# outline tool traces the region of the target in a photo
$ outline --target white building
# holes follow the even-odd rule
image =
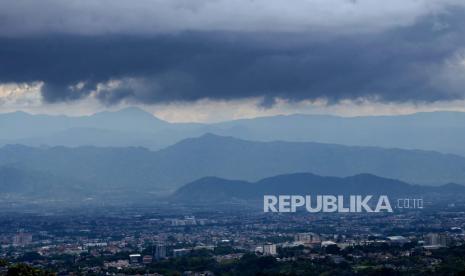
[[[141,255],[139,254],[130,254],[129,256],[131,264],[132,263],[139,263],[141,259]]]
[[[186,248],[182,248],[180,249],[174,249],[173,252],[173,257],[178,257],[183,256],[191,252],[191,250]]]
[[[449,239],[447,235],[442,233],[430,233],[425,236],[425,248],[431,248],[447,247]]]
[[[391,244],[404,245],[402,244],[408,243],[411,241],[407,238],[402,236],[389,236],[387,238]]]
[[[263,254],[269,256],[271,255],[272,256],[277,254],[276,248],[276,244],[266,244],[264,245],[263,246]]]
[[[315,233],[308,232],[306,233],[299,233],[294,236],[294,240],[297,242],[300,242],[306,244],[316,243],[320,243],[321,241],[321,239],[319,235]]]

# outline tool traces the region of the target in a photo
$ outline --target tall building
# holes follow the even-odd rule
[[[425,244],[426,246],[435,247],[447,247],[448,243],[449,240],[447,235],[442,233],[430,233],[425,236]]]
[[[154,257],[156,260],[165,259],[166,257],[166,246],[162,244],[158,244],[155,246],[155,250]]]
[[[23,232],[20,232],[16,234],[13,239],[13,245],[16,246],[25,246],[31,243],[32,241],[32,234]]]
[[[263,245],[263,254],[269,256],[276,255],[277,253],[276,248],[276,244],[267,244]]]
[[[319,235],[314,233],[309,232],[307,233],[299,233],[294,236],[295,241],[309,244],[312,243],[320,243],[321,241],[321,239]]]

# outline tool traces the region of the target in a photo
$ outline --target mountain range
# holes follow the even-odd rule
[[[344,177],[364,173],[368,173],[416,184],[429,185],[438,185],[451,182],[465,185],[465,158],[457,155],[445,154],[429,151],[390,149],[370,147],[359,147],[307,142],[257,142],[209,134],[200,137],[187,139],[161,150],[153,151],[140,147],[96,147],[92,146],[72,147],[32,147],[21,145],[8,145],[0,148],[0,168],[13,168],[32,178],[43,178],[45,174],[55,186],[59,185],[64,190],[79,187],[84,194],[100,195],[116,193],[132,193],[162,195],[171,193],[186,183],[208,176],[249,181],[257,181],[264,178],[284,174],[303,172],[309,172],[321,175]],[[0,182],[1,187],[15,185],[17,179],[6,173]],[[44,181],[36,181],[39,186]],[[22,185],[35,182],[31,180]]]
[[[385,195],[395,198],[424,198],[437,200],[441,197],[452,197],[456,196],[463,197],[465,194],[465,186],[456,184],[447,184],[435,187],[427,186],[413,185],[400,181],[392,179],[384,178],[369,174],[360,174],[344,178],[321,176],[309,173],[298,173],[277,176],[263,179],[253,183],[245,181],[235,180],[230,180],[214,177],[206,177],[187,184],[179,189],[171,196],[171,200],[175,202],[204,204],[219,203],[226,203],[236,201],[263,201],[263,195],[336,195],[341,195],[345,196],[354,195],[372,195],[374,196]]]
[[[172,124],[158,119],[149,113],[137,108],[129,108],[114,112],[107,111],[88,116],[71,117],[67,116],[33,115],[23,112],[19,112],[0,114],[0,144],[20,144],[32,146],[67,146],[71,147],[84,146],[122,147],[133,146],[141,146],[153,149],[159,149],[183,138],[187,135],[191,135],[189,124]],[[182,128],[187,133],[178,133],[177,128]],[[192,135],[197,134],[193,131]]]
[[[142,146],[154,150],[165,148],[187,138],[199,136],[208,133],[258,141],[273,141],[278,140],[296,142],[308,142],[331,143],[345,145],[428,150],[465,155],[465,112],[440,112],[418,113],[409,115],[385,116],[342,117],[323,115],[281,115],[208,124],[190,123],[170,123],[159,119],[149,113],[137,108],[128,108],[119,111],[111,112],[103,112],[88,116],[69,117],[65,116],[33,115],[22,112],[6,113],[0,114],[0,145],[11,144],[21,144],[33,146],[108,146],[115,147]]]

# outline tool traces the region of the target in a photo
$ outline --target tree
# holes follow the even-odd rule
[[[7,273],[7,276],[46,276],[53,275],[55,274],[49,272],[38,269],[22,263],[18,263],[20,264],[16,264],[9,266]]]

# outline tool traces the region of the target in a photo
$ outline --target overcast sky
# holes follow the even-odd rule
[[[320,112],[350,115],[406,113],[421,110],[462,110],[465,97],[465,1],[437,0],[297,0],[293,1],[273,0],[124,0],[28,0],[0,0],[0,111],[24,110],[39,113],[63,113],[84,114],[131,105],[138,105],[164,118],[175,121],[204,121],[297,112],[305,113]]]

